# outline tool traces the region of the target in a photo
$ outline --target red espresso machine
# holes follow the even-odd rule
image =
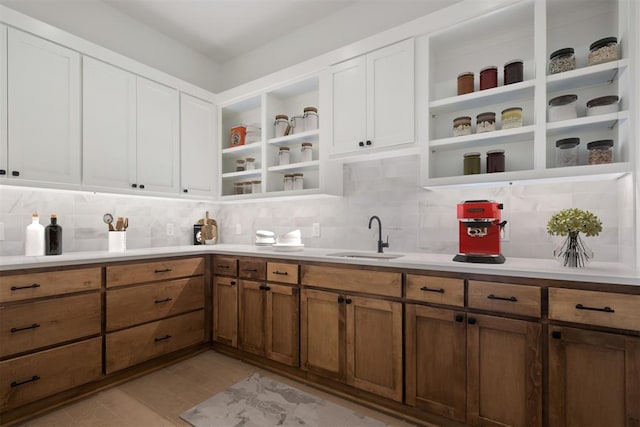
[[[501,212],[504,204],[486,200],[471,200],[457,204],[457,216],[459,223],[459,253],[452,259],[455,261],[477,263],[501,264],[505,262],[505,257],[501,254],[500,241],[506,221],[501,221]]]

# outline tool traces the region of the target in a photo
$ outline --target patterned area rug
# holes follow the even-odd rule
[[[237,383],[196,406],[181,414],[181,418],[196,427],[248,426],[329,426],[333,427],[344,426],[355,427],[359,426],[376,427],[388,426],[386,424],[355,412],[259,374],[254,374],[244,380]]]

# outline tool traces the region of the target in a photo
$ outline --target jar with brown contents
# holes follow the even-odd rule
[[[599,140],[587,143],[588,155],[588,162],[590,165],[601,164],[607,164],[613,162],[613,140]]]

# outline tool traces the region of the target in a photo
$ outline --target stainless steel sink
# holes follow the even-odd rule
[[[404,256],[403,254],[385,253],[377,253],[373,252],[369,253],[365,252],[339,252],[327,254],[327,256],[339,257],[344,258],[369,259],[395,259]]]

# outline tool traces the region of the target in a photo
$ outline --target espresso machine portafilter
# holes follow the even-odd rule
[[[501,212],[504,204],[486,200],[471,200],[457,204],[457,216],[459,223],[459,252],[453,259],[454,261],[480,263],[500,264],[505,262],[505,257],[501,254],[500,241],[506,221],[501,221]]]

